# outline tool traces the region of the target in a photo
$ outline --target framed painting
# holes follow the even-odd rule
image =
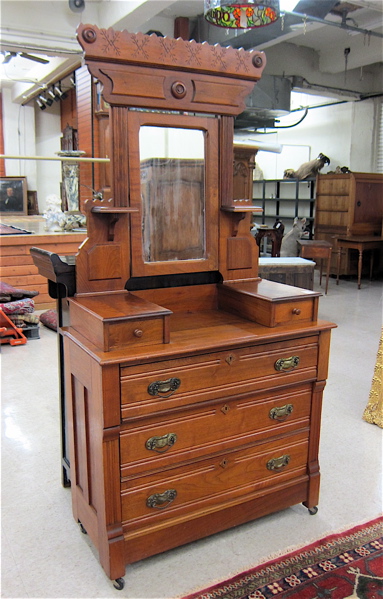
[[[37,192],[28,190],[27,193],[27,207],[28,215],[38,215],[39,213],[37,194]]]
[[[27,182],[26,177],[0,177],[0,214],[5,215],[27,215]]]

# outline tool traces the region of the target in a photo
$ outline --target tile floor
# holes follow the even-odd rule
[[[324,396],[321,444],[321,494],[318,513],[313,517],[300,505],[127,567],[125,589],[117,592],[103,573],[87,537],[81,533],[71,514],[70,490],[61,486],[56,334],[41,326],[40,339],[31,340],[24,346],[2,345],[2,598],[114,598],[167,599],[180,597],[238,573],[266,560],[269,556],[282,553],[333,532],[376,517],[382,510],[382,429],[361,420],[368,398],[382,323],[382,281],[363,281],[359,292],[355,281],[342,281],[338,287],[331,278],[328,295],[320,299],[320,317],[338,324],[332,335],[329,377]]]

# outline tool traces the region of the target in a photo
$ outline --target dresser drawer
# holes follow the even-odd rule
[[[243,348],[204,355],[124,368],[121,369],[121,392],[122,418],[141,417],[163,411],[211,399],[231,397],[243,393],[312,380],[316,379],[318,347],[317,336],[311,336],[303,339],[286,341],[247,348]]]
[[[307,474],[308,438],[308,431],[302,431],[298,434],[287,436],[282,440],[259,444],[248,448],[226,453],[167,471],[130,479],[122,483],[122,520],[125,533],[163,522],[169,523],[173,519],[179,519],[185,516],[190,519],[199,512],[207,510],[221,509],[225,502],[247,497],[256,490],[270,488]]]
[[[273,306],[273,326],[276,326],[284,324],[289,324],[304,321],[314,320],[313,315],[317,302],[316,298],[307,299],[299,301],[297,301],[293,304],[288,302],[284,303],[279,303]]]
[[[121,474],[122,478],[136,473],[165,468],[209,454],[217,453],[289,432],[309,425],[311,402],[311,385],[307,384],[293,389],[289,392],[268,394],[260,393],[221,401],[209,406],[199,405],[193,409],[184,411],[180,414],[169,417],[148,418],[143,422],[123,425],[120,436]]]

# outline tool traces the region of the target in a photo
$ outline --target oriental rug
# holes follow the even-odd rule
[[[381,599],[383,595],[383,518],[379,518],[341,533],[331,535],[293,552],[277,558],[200,592],[190,595],[183,599],[268,599],[272,598],[283,599]]]
[[[0,223],[0,235],[7,235],[28,234],[32,234],[32,231],[26,230],[10,225],[6,225],[2,223]]]

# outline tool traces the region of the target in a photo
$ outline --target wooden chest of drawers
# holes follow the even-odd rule
[[[315,239],[329,241],[333,246],[333,250],[331,262],[331,274],[337,274],[337,241],[338,237],[350,236],[381,235],[382,229],[383,207],[383,175],[376,173],[354,173],[336,175],[334,174],[317,175],[316,196]],[[341,255],[340,275],[352,275],[357,274],[357,254],[348,249]]]
[[[170,342],[151,346],[137,345],[104,351],[73,327],[65,331],[65,362],[67,366],[68,413],[71,448],[73,510],[98,549],[101,563],[111,578],[123,576],[126,564],[301,502],[311,510],[318,504],[319,484],[318,450],[322,393],[326,378],[331,324],[307,319],[270,328],[228,311],[217,310],[173,313],[170,317],[171,329]],[[69,301],[76,316],[81,302],[74,299]],[[276,288],[286,288],[276,283],[270,283]],[[309,291],[311,302],[317,295]]]

